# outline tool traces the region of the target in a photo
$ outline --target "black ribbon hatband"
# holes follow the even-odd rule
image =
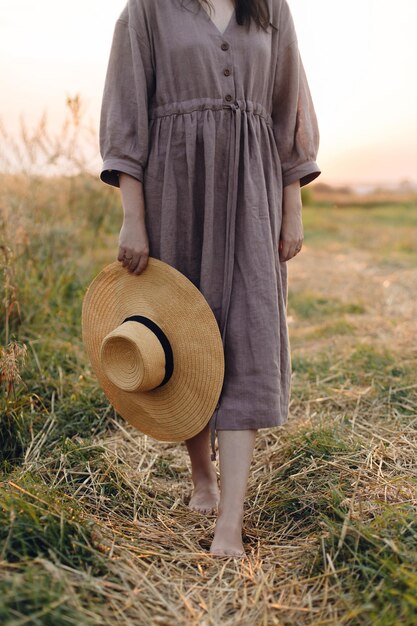
[[[122,323],[129,321],[135,321],[143,324],[151,330],[152,330],[159,340],[163,348],[165,355],[165,375],[163,381],[155,388],[159,388],[168,382],[172,375],[174,366],[173,359],[173,352],[169,340],[161,328],[152,320],[144,316],[136,315],[125,318]]]

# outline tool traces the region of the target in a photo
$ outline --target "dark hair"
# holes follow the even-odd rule
[[[251,20],[253,20],[257,26],[267,30],[270,23],[270,15],[267,0],[235,0],[236,14],[236,20],[238,24],[243,25],[250,26]],[[205,3],[210,11],[214,8],[210,0],[197,0],[200,4]],[[276,28],[272,23],[271,25]]]

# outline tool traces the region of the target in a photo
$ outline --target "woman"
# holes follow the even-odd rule
[[[119,238],[118,259],[129,272],[139,275],[146,268],[148,255],[159,258],[181,271],[200,289],[214,312],[222,335],[225,358],[225,377],[219,403],[206,429],[186,442],[191,462],[194,490],[188,507],[206,514],[218,505],[218,518],[210,551],[212,555],[243,556],[242,527],[244,500],[257,429],[278,426],[288,419],[291,367],[286,316],[287,290],[287,261],[300,251],[303,238],[300,188],[321,174],[316,162],[319,134],[312,100],[298,49],[293,21],[286,0],[236,0],[188,0],[129,0],[116,23],[103,96],[100,126],[100,147],[103,160],[101,180],[121,189],[124,219]],[[218,434],[220,470],[220,494],[214,464],[216,430]],[[213,454],[210,458],[210,430]]]

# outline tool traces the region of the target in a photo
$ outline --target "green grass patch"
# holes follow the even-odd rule
[[[7,399],[4,395],[0,399],[0,471],[4,463],[20,464],[22,460],[24,452],[32,439],[46,430],[43,442],[45,454],[59,446],[67,439],[77,436],[86,438],[113,430],[110,419],[115,417],[114,411],[99,386],[89,381],[77,381],[74,376],[72,380],[67,376],[65,386],[59,375],[55,378],[51,375],[46,375],[39,380],[27,378],[26,383],[32,388],[30,393],[21,387],[13,398]],[[53,424],[49,423],[53,418]]]
[[[343,520],[336,520],[323,515],[323,520],[327,532],[323,537],[323,550],[330,555],[335,569],[346,568],[345,575],[337,577],[347,608],[346,619],[352,618],[348,623],[360,625],[374,624],[380,626],[391,626],[395,624],[414,625],[417,608],[416,590],[417,586],[417,520],[415,508],[410,505],[402,504],[398,506],[387,504],[381,513],[366,522],[359,520],[349,520],[343,543],[339,545]],[[322,571],[325,564],[319,551],[315,571]]]
[[[399,267],[409,267],[417,262],[417,249],[415,245],[415,231],[417,223],[417,207],[415,203],[405,204],[396,204],[390,203],[384,206],[355,206],[343,208],[321,206],[317,207],[307,206],[303,209],[303,220],[305,240],[306,244],[321,248],[325,246],[329,251],[329,261],[333,250],[337,250],[352,254],[355,249],[371,252],[375,261],[383,265],[393,265]]]
[[[413,369],[401,363],[397,355],[387,348],[377,348],[366,342],[356,345],[348,355],[336,359],[334,355],[325,352],[317,353],[313,357],[295,353],[292,357],[292,368],[295,373],[309,382],[319,385],[321,380],[331,376],[331,382],[332,388],[337,384],[345,386],[347,382],[357,385],[368,385],[375,382],[383,392],[393,386],[399,386],[399,381],[406,383],[413,380]]]
[[[41,563],[34,563],[27,566],[23,572],[15,572],[14,575],[4,576],[0,581],[0,621],[3,626],[14,626],[18,624],[23,624],[45,626],[86,626],[103,623],[99,617],[94,618],[91,613],[87,616],[79,605],[90,604],[85,600],[82,588],[76,590],[69,586],[64,576],[59,577],[45,571]]]
[[[326,322],[313,330],[309,333],[308,338],[312,339],[317,338],[329,338],[342,335],[352,335],[356,332],[356,327],[351,323],[344,319],[338,319],[340,320]]]
[[[292,356],[293,384],[293,398],[301,402],[312,401],[318,397],[323,399],[320,403],[321,409],[344,406],[347,418],[357,401],[357,395],[347,393],[338,394],[338,390],[363,389],[366,393],[361,405],[369,403],[379,406],[380,413],[387,417],[391,415],[405,419],[415,416],[417,409],[417,389],[415,385],[415,363],[406,364],[399,355],[386,348],[377,348],[366,342],[357,345],[346,355],[336,357],[331,351],[316,352],[313,356],[297,353]]]
[[[66,502],[61,493],[47,488],[28,474],[19,478],[17,487],[9,483],[0,492],[0,554],[2,559],[10,563],[18,563],[40,557],[96,575],[103,574],[106,569],[102,558],[93,545],[91,534],[93,525],[90,521],[84,519],[80,509],[76,502]]]
[[[325,317],[347,314],[363,314],[366,310],[364,305],[360,303],[343,303],[338,299],[333,297],[325,296],[311,292],[300,292],[289,289],[288,296],[288,308],[290,313],[295,313],[299,318],[309,320],[314,319],[318,320]]]

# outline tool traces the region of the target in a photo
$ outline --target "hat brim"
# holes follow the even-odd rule
[[[183,274],[168,264],[156,258],[149,257],[147,267],[140,275],[133,275],[117,261],[106,266],[93,280],[84,295],[82,309],[82,338],[94,372],[105,394],[118,413],[140,431],[162,441],[181,441],[194,436],[205,427],[213,413],[221,392],[224,376],[224,352],[219,327],[213,312],[200,290]],[[147,316],[160,326],[170,341],[173,354],[173,373],[167,383],[150,391],[125,391],[115,386],[104,373],[100,360],[100,348],[104,337],[131,315]]]

